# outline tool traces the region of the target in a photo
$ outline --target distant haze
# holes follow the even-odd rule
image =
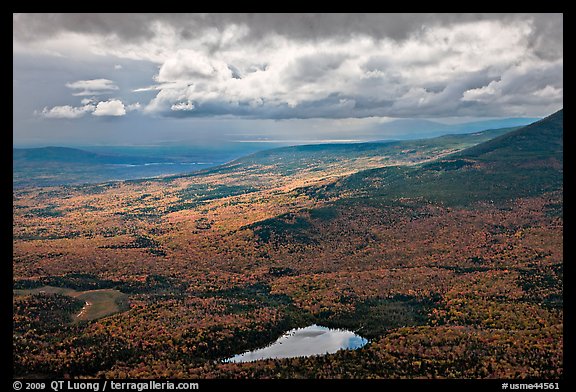
[[[13,134],[15,146],[147,145],[164,143],[213,147],[235,142],[281,142],[356,141],[410,138],[526,124],[563,108],[563,14],[13,14]]]

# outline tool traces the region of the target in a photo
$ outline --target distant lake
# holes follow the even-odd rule
[[[265,359],[287,358],[318,355],[333,353],[342,349],[357,349],[364,346],[368,341],[364,338],[350,331],[339,329],[333,329],[316,325],[312,325],[304,328],[294,329],[287,332],[272,344],[266,347],[240,354],[225,360],[225,362],[247,362]]]

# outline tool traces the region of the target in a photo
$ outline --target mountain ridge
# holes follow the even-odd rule
[[[510,118],[487,120],[475,121],[462,123],[450,124],[441,123],[436,121],[417,119],[400,119],[376,125],[370,128],[374,136],[384,133],[391,134],[395,136],[400,133],[409,131],[414,137],[411,138],[434,137],[442,134],[471,133],[488,129],[507,128],[527,125],[541,119],[541,118],[520,118]]]
[[[391,198],[414,197],[428,198],[432,201],[464,205],[483,200],[493,201],[497,199],[502,201],[515,197],[520,197],[557,189],[562,186],[563,138],[563,109],[537,122],[497,137],[488,141],[416,167],[393,167],[377,168],[359,172],[318,188],[311,187],[309,192],[323,198],[337,197],[338,193],[347,192],[363,199],[369,198]]]

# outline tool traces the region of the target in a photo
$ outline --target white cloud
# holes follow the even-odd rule
[[[478,88],[468,90],[463,93],[462,100],[467,101],[488,102],[495,99],[498,93],[498,84],[502,82],[499,81],[492,81],[488,85]]]
[[[546,85],[544,88],[534,93],[535,96],[543,98],[554,99],[558,99],[558,98],[563,96],[563,88],[557,88],[550,85]]]
[[[72,119],[79,118],[83,116],[87,113],[94,110],[94,107],[91,105],[87,105],[80,107],[73,107],[69,105],[65,105],[63,106],[57,106],[50,108],[44,107],[42,111],[39,114],[43,117],[53,119]]]
[[[121,101],[116,99],[111,99],[113,100],[99,102],[96,107],[92,114],[95,116],[123,116],[127,113],[124,105]]]
[[[141,104],[139,102],[135,102],[137,103],[126,105],[125,104],[125,108],[127,112],[132,111],[140,110],[141,108]]]
[[[446,16],[445,24],[424,18],[401,35],[403,39],[394,39],[384,34],[369,34],[367,28],[352,34],[325,34],[305,36],[296,31],[291,34],[279,34],[273,26],[257,37],[251,24],[233,23],[216,28],[204,25],[195,30],[180,30],[160,19],[145,27],[135,23],[134,29],[143,28],[151,34],[144,39],[125,39],[113,34],[83,35],[66,30],[42,40],[45,49],[68,54],[63,43],[70,42],[73,53],[80,48],[91,54],[149,61],[158,64],[158,72],[153,78],[155,85],[132,89],[132,92],[155,93],[152,99],[138,107],[115,105],[117,116],[140,108],[143,113],[173,116],[197,116],[230,115],[258,118],[309,118],[461,116],[498,116],[506,114],[502,104],[525,105],[527,112],[542,113],[542,105],[561,100],[563,92],[562,59],[541,58],[535,51],[534,35],[538,28],[533,16],[487,16],[481,18]],[[105,94],[119,89],[115,82],[107,79],[92,79],[66,84],[78,96]],[[27,42],[28,49],[37,48],[39,41]],[[395,17],[387,16],[382,19],[392,22]],[[108,113],[109,108],[94,113]],[[331,24],[322,27],[332,31]],[[25,42],[15,41],[20,48]]]
[[[158,93],[145,108],[145,112],[162,113],[187,112],[194,116],[226,114],[275,118],[348,117],[430,115],[436,111],[445,116],[463,114],[470,109],[469,102],[481,103],[489,91],[490,82],[496,81],[503,75],[512,75],[518,64],[524,64],[528,73],[537,75],[542,71],[543,63],[531,54],[526,37],[532,29],[530,21],[520,21],[513,24],[486,20],[456,24],[448,27],[438,26],[429,27],[400,41],[356,35],[348,38],[298,41],[272,34],[259,40],[256,46],[239,48],[232,46],[213,52],[203,47],[179,49],[163,60],[155,79],[158,85],[135,91],[150,91],[157,89]],[[539,91],[546,86],[540,86],[533,91]]]
[[[562,79],[558,79],[558,75],[562,75],[563,61],[545,62],[541,60],[531,60],[523,63],[511,66],[503,72],[501,76],[487,84],[480,87],[469,89],[462,94],[461,101],[479,103],[489,109],[498,107],[529,106],[541,104],[550,105],[550,104],[561,105],[563,101],[563,86]]]
[[[97,103],[92,99],[82,99],[83,106],[75,107],[70,105],[56,106],[51,108],[45,107],[40,113],[36,112],[36,114],[48,119],[75,119],[83,117],[85,114],[90,113],[95,116],[124,116],[128,110],[129,111],[140,110],[141,104],[137,103],[126,106],[119,99],[114,99],[107,101],[101,101]]]
[[[199,52],[190,50],[178,50],[174,56],[166,60],[163,64],[156,79],[159,82],[172,82],[182,80],[213,78],[217,78],[219,73],[224,73],[219,77],[224,78],[231,77],[231,72],[226,63],[220,60],[212,59]]]
[[[66,83],[66,87],[75,90],[81,90],[72,94],[75,96],[84,96],[105,94],[114,91],[118,90],[119,88],[114,82],[108,79],[93,79],[91,80],[78,80],[80,81]]]
[[[189,101],[185,102],[182,102],[176,103],[171,106],[171,110],[174,111],[189,111],[194,109],[195,107],[193,103]]]
[[[123,68],[122,65],[118,64],[115,64],[114,67],[115,70],[121,70]]]

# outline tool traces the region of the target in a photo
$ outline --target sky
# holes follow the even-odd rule
[[[169,143],[216,145],[232,141],[355,141],[390,138],[410,138],[410,126],[393,127],[394,121],[409,120],[422,126],[421,120],[452,123],[514,117],[543,117],[563,108],[563,14],[13,14],[13,145],[150,145]]]

